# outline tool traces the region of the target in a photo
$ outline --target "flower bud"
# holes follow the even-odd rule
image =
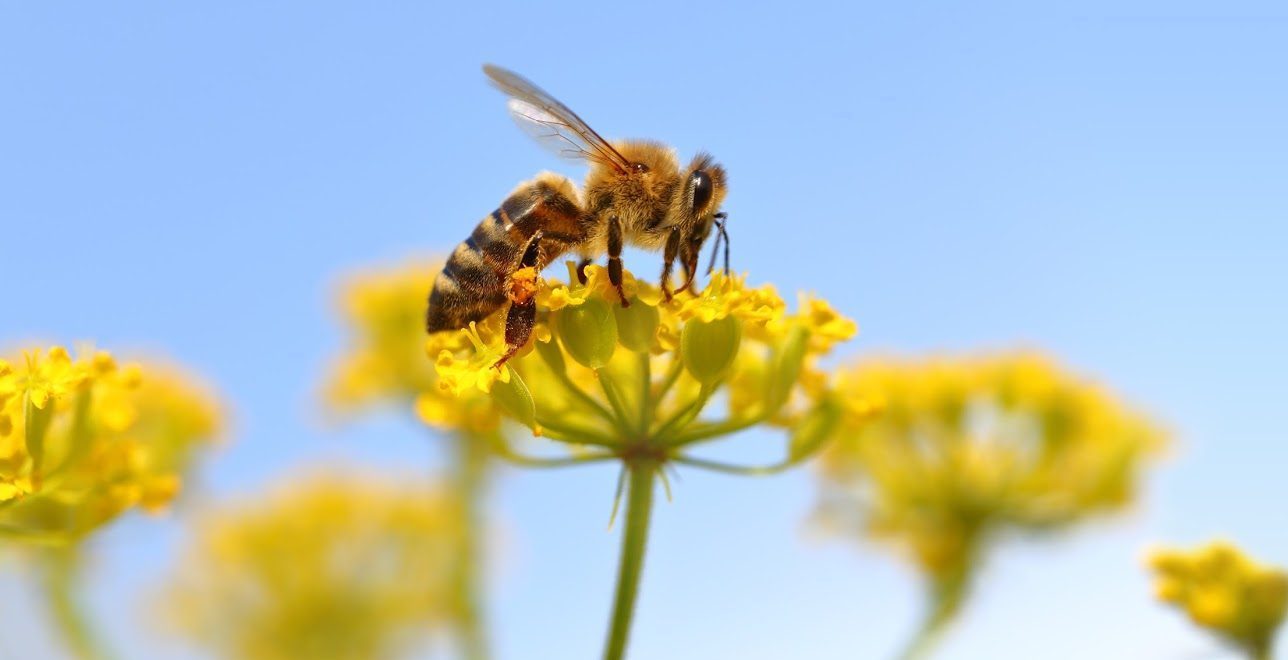
[[[648,352],[652,349],[659,320],[659,313],[656,307],[642,303],[638,298],[633,298],[629,307],[614,305],[613,310],[618,332],[618,339],[622,346],[629,350],[640,353]]]
[[[810,332],[804,327],[797,325],[790,329],[785,339],[775,352],[766,392],[766,410],[771,412],[777,410],[786,403],[793,387],[798,381],[809,346]]]
[[[516,370],[511,368],[509,382],[499,380],[493,384],[490,393],[494,401],[512,417],[529,428],[535,427],[535,405],[531,392]]]
[[[556,329],[563,347],[574,360],[590,369],[597,369],[606,365],[615,351],[618,339],[617,325],[612,311],[606,302],[593,298],[580,305],[566,307],[558,312],[556,319]]]
[[[732,365],[739,349],[741,337],[741,326],[739,320],[731,315],[708,322],[695,318],[688,320],[681,333],[681,351],[683,362],[690,375],[704,385],[710,385],[726,374]]]
[[[793,463],[805,460],[817,453],[831,436],[840,418],[840,408],[834,400],[825,397],[796,425],[789,444],[789,460]]]

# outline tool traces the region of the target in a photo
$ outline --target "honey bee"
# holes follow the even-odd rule
[[[566,252],[581,256],[578,277],[585,283],[585,266],[606,253],[609,281],[616,288],[623,306],[630,305],[622,288],[623,270],[621,252],[626,244],[664,253],[660,286],[669,301],[669,281],[674,261],[679,258],[686,279],[676,293],[693,287],[701,248],[715,227],[717,234],[708,271],[714,266],[717,251],[724,240],[724,268],[728,271],[728,239],[724,215],[719,210],[726,193],[726,171],[707,154],[699,152],[683,170],[673,150],[655,141],[607,141],[568,107],[521,75],[487,64],[483,69],[493,85],[509,96],[508,110],[520,127],[559,156],[587,162],[591,166],[581,192],[570,179],[546,171],[521,184],[457,246],[436,279],[429,297],[426,324],[429,333],[459,329],[482,319],[509,303],[505,334],[507,352],[495,366],[499,367],[528,341],[536,318],[534,276]]]

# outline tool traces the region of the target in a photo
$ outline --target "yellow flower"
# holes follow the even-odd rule
[[[435,276],[442,267],[441,261],[425,260],[387,268],[370,268],[353,275],[341,282],[339,310],[349,332],[349,346],[332,371],[323,390],[328,404],[343,409],[359,408],[382,401],[406,402],[436,386],[433,363],[423,353],[425,304]]]
[[[25,352],[26,371],[17,373],[14,383],[18,391],[25,394],[28,401],[38,409],[43,410],[51,398],[56,399],[63,398],[75,390],[86,379],[87,375],[83,366],[74,364],[65,348],[58,346],[49,348],[47,358],[42,359],[40,349]],[[6,364],[5,369],[12,369]]]
[[[0,359],[0,413],[4,410],[8,401],[16,394],[18,389],[17,378],[12,367],[6,360]]]
[[[32,406],[21,407],[12,396],[0,409],[0,502],[10,502],[0,510],[0,524],[12,538],[57,542],[73,542],[136,505],[152,511],[164,506],[179,491],[180,481],[196,451],[217,434],[219,414],[211,396],[189,378],[166,367],[118,366],[112,355],[101,351],[74,361],[62,347],[54,347],[43,360],[37,351],[28,351],[25,367],[9,370],[7,377],[25,392]]]
[[[844,405],[836,442],[823,454],[821,518],[835,527],[852,530],[895,548],[926,575],[934,600],[928,627],[945,625],[962,603],[971,578],[990,541],[1011,532],[1041,532],[1067,527],[1097,515],[1122,510],[1132,502],[1143,469],[1165,446],[1164,434],[1143,416],[1121,404],[1101,388],[1069,374],[1040,354],[1021,353],[979,357],[867,361],[842,370],[835,376],[833,388]],[[826,326],[840,329],[821,311],[818,316]],[[857,530],[846,524],[856,519],[864,522]]]
[[[490,332],[487,339],[481,335],[477,323],[471,322],[468,329],[461,331],[469,341],[473,350],[464,358],[457,357],[457,352],[444,348],[438,351],[435,364],[439,377],[439,387],[457,396],[475,390],[485,394],[491,392],[493,383],[499,381],[509,383],[511,370],[505,365],[497,366],[506,349],[503,332]]]
[[[772,287],[748,288],[744,278],[716,274],[703,291],[684,290],[665,302],[659,289],[623,272],[621,292],[598,265],[585,268],[586,283],[579,282],[574,264],[568,263],[568,283],[539,280],[531,315],[534,338],[524,346],[507,346],[503,330],[510,308],[502,308],[476,326],[449,335],[456,343],[430,338],[429,353],[435,356],[440,385],[453,394],[474,396],[486,392],[510,420],[566,447],[567,457],[528,457],[499,442],[498,453],[522,465],[555,466],[595,461],[619,461],[622,465],[620,496],[626,500],[620,585],[637,583],[655,486],[670,463],[739,474],[764,474],[785,470],[815,456],[839,418],[839,405],[818,377],[813,364],[853,330],[824,303],[812,304],[809,310],[792,316]],[[694,446],[770,423],[791,427],[779,461],[765,466],[731,465],[690,455]],[[630,600],[620,590],[605,656],[620,657],[624,644]],[[708,414],[708,403],[725,392],[732,404],[725,414]],[[422,405],[423,415],[440,415],[438,405]],[[513,351],[513,356],[498,369],[498,360]]]
[[[1175,605],[1186,612],[1192,621],[1242,650],[1253,660],[1271,657],[1274,638],[1288,608],[1288,574],[1281,569],[1260,565],[1228,542],[1216,541],[1190,551],[1171,548],[1160,548],[1150,553],[1146,561],[1156,576],[1156,594],[1161,601]]]
[[[824,300],[809,297],[803,304],[804,309],[801,314],[805,323],[812,329],[815,339],[811,347],[818,352],[828,352],[836,343],[846,341],[854,337],[858,331],[857,324],[852,320],[841,315]]]
[[[433,635],[451,629],[460,615],[453,584],[464,563],[478,560],[463,551],[460,509],[446,490],[415,483],[391,481],[387,476],[356,477],[325,474],[291,482],[265,497],[257,497],[206,516],[160,602],[164,618],[189,639],[219,656],[256,660],[310,658],[393,658],[420,651]]]
[[[808,412],[827,395],[826,387],[803,388],[807,381],[819,382],[812,364],[838,342],[853,335],[856,326],[822,301],[809,300],[802,311],[793,315],[771,286],[747,287],[745,278],[716,273],[704,291],[680,293],[664,303],[659,289],[625,272],[622,286],[631,305],[624,308],[603,267],[588,266],[584,285],[577,280],[575,264],[568,263],[568,282],[546,279],[537,282],[535,339],[500,368],[494,366],[507,349],[504,336],[505,308],[469,329],[432,336],[427,349],[435,356],[440,386],[453,395],[471,395],[486,391],[509,416],[537,434],[577,446],[643,446],[659,457],[680,459],[682,446],[764,423],[787,425]],[[718,391],[727,388],[734,404],[725,420],[702,419],[701,412]],[[429,419],[442,415],[440,402],[422,402],[420,410]]]

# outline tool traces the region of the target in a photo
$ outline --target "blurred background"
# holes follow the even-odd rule
[[[713,154],[728,170],[733,267],[784,292],[814,291],[861,324],[847,355],[1041,346],[1164,422],[1178,439],[1133,512],[1052,541],[1007,545],[991,559],[971,606],[940,649],[942,658],[1223,658],[1217,644],[1153,600],[1140,558],[1148,544],[1230,536],[1267,561],[1288,563],[1284,429],[1288,194],[1288,10],[1273,2],[1166,2],[855,4],[828,8],[654,2],[553,7],[318,3],[12,3],[0,6],[0,278],[7,283],[0,343],[82,340],[170,355],[213,382],[232,410],[230,441],[207,460],[187,499],[222,500],[271,487],[302,466],[343,462],[404,475],[434,468],[445,448],[407,415],[370,416],[341,426],[328,422],[318,395],[327,365],[343,347],[334,289],[342,275],[370,264],[448,252],[515,184],[546,168],[581,179],[580,167],[553,159],[515,129],[479,67],[493,61],[532,77],[609,137],[643,137]],[[922,601],[916,576],[881,551],[814,533],[808,519],[816,494],[810,469],[759,480],[681,471],[673,502],[658,507],[632,647],[634,658],[889,658],[915,628]],[[619,538],[606,530],[617,470],[594,465],[557,472],[502,470],[490,494],[489,618],[497,658],[593,658],[603,640]],[[149,606],[186,535],[182,505],[169,518],[127,517],[95,540],[88,601],[112,645],[129,658],[193,657],[194,650],[158,633]],[[7,658],[59,654],[20,573],[5,572],[0,651]],[[755,431],[715,451],[726,458],[760,458],[780,447],[774,433]],[[628,253],[626,266],[646,275],[660,267],[659,255]]]

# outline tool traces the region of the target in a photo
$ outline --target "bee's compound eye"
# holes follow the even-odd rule
[[[635,162],[637,163],[632,163],[632,167],[635,173],[640,173],[640,174],[649,172],[649,168],[646,164]]]
[[[712,194],[712,182],[710,177],[704,170],[698,170],[693,173],[691,181],[692,191],[692,207],[695,211],[699,211],[705,208],[710,201]]]

